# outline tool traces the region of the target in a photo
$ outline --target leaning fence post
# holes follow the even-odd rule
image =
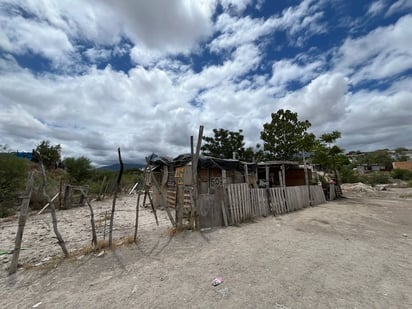
[[[109,247],[113,246],[112,245],[112,238],[113,224],[115,209],[117,194],[120,189],[121,181],[122,176],[124,167],[123,162],[121,156],[121,152],[119,147],[118,149],[118,156],[120,165],[120,169],[119,174],[117,179],[117,183],[115,189],[112,206],[110,221],[109,234]]]
[[[94,214],[93,209],[88,199],[88,197],[86,193],[83,189],[80,189],[81,193],[85,200],[89,208],[91,216],[90,216],[92,231],[92,245],[96,247],[97,245],[97,238],[95,225]]]
[[[27,181],[26,186],[25,194],[22,201],[19,217],[19,222],[17,234],[16,233],[15,247],[13,251],[13,255],[9,270],[9,275],[10,275],[16,272],[18,264],[18,260],[20,252],[23,234],[27,216],[28,208],[30,201],[32,191],[33,183],[33,172],[29,172]]]
[[[42,168],[43,186],[43,195],[47,198],[48,202],[50,205],[52,220],[53,228],[55,233],[58,240],[58,243],[66,257],[70,255],[69,254],[66,248],[65,243],[61,235],[58,230],[57,225],[57,218],[54,203],[50,198],[51,197],[47,194],[46,187],[47,187],[46,174],[43,162],[41,157],[40,156],[41,170]]]
[[[134,242],[138,241],[137,240],[138,223],[139,212],[139,208],[140,206],[139,207],[140,201],[141,193],[139,190],[138,194],[136,206],[136,212],[135,225],[134,238]]]

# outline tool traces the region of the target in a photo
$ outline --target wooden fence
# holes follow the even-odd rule
[[[233,224],[241,223],[255,217],[266,216],[270,214],[278,215],[312,206],[327,202],[321,186],[304,186],[288,187],[284,188],[280,187],[261,189],[249,188],[248,184],[231,184],[227,186],[228,205],[230,220]],[[310,198],[309,196],[310,189]]]

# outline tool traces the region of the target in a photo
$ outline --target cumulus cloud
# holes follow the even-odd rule
[[[407,0],[398,0],[390,6],[386,14],[386,16],[389,16],[399,12],[405,11],[409,11],[409,13],[412,9],[412,2]]]
[[[357,36],[347,37],[330,48],[321,50],[305,45],[312,36],[329,31],[325,24],[324,2],[306,0],[270,16],[245,15],[249,6],[262,5],[261,1],[191,1],[187,0],[171,1],[66,1],[4,0],[0,8],[0,120],[1,142],[22,150],[30,150],[43,139],[62,144],[64,156],[88,156],[94,163],[104,164],[116,160],[116,150],[120,145],[125,159],[141,162],[151,151],[172,156],[189,151],[189,137],[196,134],[200,124],[205,125],[205,134],[210,136],[213,128],[243,129],[248,147],[258,143],[263,124],[270,120],[270,114],[281,108],[298,112],[300,118],[310,120],[315,134],[338,130],[343,132],[342,145],[346,148],[375,148],[379,145],[411,147],[410,104],[412,81],[402,74],[412,67],[409,39],[412,35],[412,17],[406,14],[393,23],[376,28]],[[80,66],[81,70],[65,70],[37,72],[20,64],[21,56],[46,57],[55,67]],[[118,57],[130,56],[131,63],[117,71]],[[369,7],[370,15],[380,12],[383,1]],[[399,0],[396,13],[407,6]],[[366,82],[374,83],[373,89],[361,86]],[[279,44],[275,39],[278,35],[286,38]],[[277,50],[268,50],[277,44]]]
[[[54,65],[59,66],[65,63],[67,58],[73,57],[74,49],[66,34],[62,30],[52,27],[46,23],[22,18],[21,16],[7,17],[3,15],[0,15],[0,23],[2,30],[0,37],[0,48],[7,52],[19,55],[29,52],[30,53],[38,54],[52,61]]]
[[[184,51],[191,48],[198,40],[210,36],[212,25],[210,20],[214,10],[215,2],[206,0],[198,1],[183,0],[175,1],[154,0],[152,1],[142,1],[124,0],[115,2],[106,0],[105,2],[109,9],[115,11],[124,18],[125,27],[128,34],[136,44],[141,44],[148,48],[161,51],[178,52]]]
[[[367,13],[373,16],[378,14],[382,12],[385,9],[386,5],[386,1],[382,0],[378,0],[380,1],[375,1],[369,6],[368,11]]]
[[[292,45],[300,45],[315,34],[321,33],[325,31],[321,21],[323,14],[320,4],[316,4],[311,0],[306,0],[301,2],[298,6],[285,9],[279,16],[275,15],[270,17],[265,20],[262,18],[252,18],[248,16],[241,17],[235,16],[225,13],[220,15],[215,25],[215,30],[223,32],[209,44],[211,51],[216,52],[227,49],[230,49],[241,44],[245,44],[258,41],[263,37],[272,35],[277,32],[284,31],[289,35],[290,39],[289,43]]]
[[[409,42],[412,35],[412,15],[406,15],[398,20],[395,24],[384,27],[380,27],[364,36],[357,38],[348,38],[339,49],[337,57],[335,58],[337,70],[351,76],[351,82],[358,83],[367,80],[373,80],[389,78],[412,68],[412,53]]]

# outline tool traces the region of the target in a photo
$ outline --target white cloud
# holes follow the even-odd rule
[[[302,119],[308,119],[316,129],[316,133],[325,132],[335,130],[339,130],[342,128],[336,127],[336,123],[346,112],[348,105],[347,95],[348,89],[348,80],[341,74],[331,74],[327,73],[319,76],[313,80],[306,86],[302,89],[289,94],[277,101],[278,108],[287,108],[297,112]]]
[[[139,46],[137,45],[132,48],[130,52],[130,56],[132,60],[135,64],[141,64],[139,65],[149,66],[153,65],[165,57],[165,53],[160,52],[157,50],[152,50],[144,46]]]
[[[66,34],[62,31],[51,26],[46,23],[36,21],[22,18],[21,16],[7,17],[0,14],[0,24],[3,32],[0,36],[0,48],[4,49],[7,52],[18,54],[32,53],[37,54],[49,59],[57,66],[64,64],[67,60],[69,58],[73,57],[74,49]]]
[[[303,84],[305,84],[314,78],[318,75],[320,70],[325,63],[323,61],[315,59],[306,64],[300,64],[296,62],[297,59],[292,60],[288,59],[282,59],[274,63],[272,67],[272,76],[269,82],[275,86],[286,88],[288,82],[297,81]]]
[[[370,5],[367,13],[373,16],[377,15],[383,11],[385,9],[386,5],[386,1],[384,0],[379,0],[371,3],[371,5]]]
[[[237,14],[241,14],[248,6],[252,4],[253,0],[220,0],[220,2],[222,6],[225,11],[233,12]]]
[[[410,11],[412,8],[412,2],[409,0],[398,0],[390,6],[386,14],[386,16],[389,16],[399,12],[406,11]]]
[[[378,28],[362,37],[353,39],[347,39],[339,49],[335,60],[336,66],[336,70],[342,72],[351,76],[351,81],[355,84],[365,80],[375,80],[388,78],[412,68],[412,52],[409,41],[412,36],[412,15],[406,15],[398,20],[395,24]]]
[[[91,62],[95,63],[99,61],[103,61],[108,60],[111,56],[112,53],[111,50],[102,48],[88,48],[84,53],[84,54]]]
[[[285,31],[289,35],[290,45],[300,45],[311,36],[317,33],[321,33],[325,31],[320,22],[323,14],[319,5],[314,4],[312,0],[306,0],[301,2],[298,6],[284,10],[280,16],[271,16],[265,20],[261,18],[241,17],[232,16],[226,13],[221,14],[218,19],[215,26],[215,30],[223,32],[219,36],[210,43],[210,47],[211,51],[216,52],[227,49],[230,49],[240,45],[258,41],[265,36],[269,36],[277,31]]]
[[[226,61],[221,65],[214,65],[206,67],[198,74],[194,74],[190,71],[187,75],[183,75],[182,86],[187,89],[207,89],[212,88],[225,82],[232,82],[243,75],[247,73],[258,65],[261,59],[261,52],[255,45],[250,44],[246,45],[243,45],[236,49],[231,55],[231,59]]]
[[[79,2],[66,1],[4,0],[11,8],[22,7],[34,18],[25,18],[17,11],[0,10],[0,45],[4,52],[0,57],[0,132],[2,142],[28,151],[43,139],[62,144],[64,156],[84,155],[101,164],[116,159],[118,145],[128,160],[140,160],[153,151],[172,156],[189,150],[189,136],[196,135],[199,124],[205,125],[205,134],[211,134],[212,128],[243,129],[248,146],[260,141],[259,134],[264,123],[270,120],[270,114],[283,107],[298,112],[300,118],[310,120],[316,134],[337,130],[343,133],[343,146],[384,143],[410,147],[411,125],[410,103],[412,80],[398,75],[412,67],[409,39],[412,35],[412,16],[406,15],[392,25],[378,28],[360,37],[347,38],[341,46],[329,51],[306,48],[285,57],[267,48],[267,41],[276,46],[274,39],[279,31],[288,38],[279,49],[289,44],[295,50],[312,35],[329,30],[323,26],[324,17],[322,7],[325,2],[305,1],[267,18],[242,16],[251,1],[222,1],[223,14],[213,16],[217,1],[140,1],[100,2],[91,0]],[[81,75],[47,73],[36,74],[19,66],[16,56],[31,52],[52,60],[55,66],[82,65]],[[110,61],[112,56],[130,55],[133,65],[127,72],[117,71],[109,65],[102,69],[82,63],[79,56],[87,57],[91,62]],[[389,88],[382,90],[349,90],[349,85],[359,86],[364,81],[374,81]],[[194,63],[203,54],[199,47],[205,45],[216,54],[200,63]],[[370,13],[381,10],[377,3]],[[213,26],[211,16],[218,18]],[[303,88],[291,90],[298,85]]]
[[[349,96],[350,106],[347,113],[340,119],[339,123],[342,127],[343,139],[343,146],[353,149],[359,149],[372,150],[380,148],[394,148],[403,146],[410,147],[410,136],[412,136],[412,128],[410,120],[412,117],[412,110],[410,107],[410,99],[412,96],[412,78],[396,82],[389,88],[385,90],[365,91],[360,91]]]
[[[206,0],[198,1],[183,0],[173,1],[156,0],[148,1],[143,1],[125,0],[113,2],[114,1],[105,0],[108,9],[118,13],[123,19],[127,33],[132,39],[134,43],[146,46],[148,48],[166,52],[181,52],[192,48],[200,40],[209,36],[212,28],[211,19],[215,6],[215,2]]]

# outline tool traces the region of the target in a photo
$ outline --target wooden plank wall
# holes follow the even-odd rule
[[[325,203],[326,202],[326,198],[322,187],[321,186],[317,186],[313,185],[311,187],[312,205],[313,206],[314,206]]]
[[[252,217],[268,216],[270,212],[270,210],[267,195],[267,189],[262,189],[256,188],[258,189],[250,189],[251,202],[252,210]]]
[[[335,185],[333,184],[329,184],[329,200],[333,200],[336,199],[336,192]]]
[[[266,216],[270,214],[279,215],[305,208],[310,206],[309,193],[308,186],[298,186],[282,188],[278,187],[263,189],[250,188],[247,184],[229,184],[227,188],[230,222],[236,224],[247,221],[254,217]],[[312,205],[318,205],[326,202],[322,187],[318,186],[311,186]]]
[[[278,215],[283,214],[288,212],[287,202],[285,192],[283,188],[279,187],[275,187],[275,188],[266,189],[270,191],[269,192],[271,206],[272,212],[274,215]]]
[[[167,206],[170,207],[175,208],[176,202],[176,188],[173,188],[173,190],[169,189],[168,191],[167,189]]]
[[[217,194],[199,194],[198,207],[198,214],[199,218],[200,228],[223,226],[224,222],[221,204],[219,201],[220,199]]]
[[[245,183],[238,184],[232,184],[228,185],[227,190],[228,197],[229,203],[229,211],[232,218],[232,222],[235,224],[248,220],[252,218],[252,205],[250,195],[249,185]]]
[[[289,211],[294,211],[302,209],[307,207],[310,206],[308,186],[295,186],[293,187],[288,187],[286,188],[288,208]]]

